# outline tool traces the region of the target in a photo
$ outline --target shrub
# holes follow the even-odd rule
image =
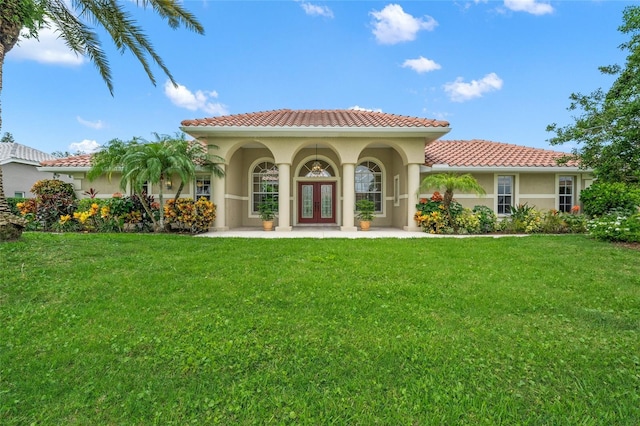
[[[35,210],[29,202],[22,203],[24,207],[28,205],[29,209],[20,208],[24,217],[28,222],[27,229],[38,229],[49,230],[53,229],[52,225],[58,221],[60,216],[73,214],[75,207],[75,193],[72,185],[56,179],[44,179],[36,182],[31,189],[32,193],[36,194],[35,205]]]
[[[414,216],[414,220],[422,227],[423,231],[437,234],[444,233],[448,234],[453,233],[454,224],[450,223],[448,216],[444,208],[443,198],[439,192],[434,192],[430,199],[422,198],[416,206],[417,211]],[[463,211],[462,205],[454,200],[450,205],[450,211],[454,222],[456,217]]]
[[[619,182],[596,182],[589,187],[583,190],[580,195],[580,199],[584,206],[584,213],[591,217],[601,216],[615,209],[622,209],[629,215],[636,213],[639,205],[640,207],[640,187]]]
[[[475,215],[471,209],[464,208],[462,212],[455,217],[455,221],[458,228],[458,232],[464,234],[477,234],[481,232],[481,227],[479,218]]]
[[[14,197],[13,197],[6,198],[7,201],[12,214],[18,216],[21,214],[20,211],[17,206],[18,203],[23,203],[28,200],[26,199],[28,198]]]
[[[636,214],[627,216],[616,211],[590,220],[587,225],[590,236],[599,240],[621,242],[640,242],[640,214]]]
[[[498,223],[496,215],[492,209],[486,206],[482,205],[475,205],[472,211],[478,219],[481,233],[487,233],[494,232],[497,228]]]
[[[164,208],[164,212],[166,224],[176,229],[194,234],[206,232],[213,223],[216,217],[216,209],[214,204],[202,196],[199,200],[195,201],[190,198],[179,198],[177,201],[172,199],[168,200]]]
[[[500,223],[500,229],[507,233],[532,233],[541,232],[542,228],[542,214],[533,207],[525,203],[511,208],[511,214]]]

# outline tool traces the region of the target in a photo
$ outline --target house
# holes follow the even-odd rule
[[[418,230],[413,218],[421,179],[430,173],[447,171],[472,173],[486,189],[487,196],[480,198],[473,194],[455,194],[464,205],[485,204],[499,213],[508,213],[507,206],[526,202],[539,208],[563,209],[576,203],[580,192],[591,181],[591,174],[572,163],[558,166],[554,160],[564,153],[485,141],[439,141],[450,131],[449,122],[377,112],[349,110],[280,110],[182,121],[181,130],[208,145],[209,153],[221,157],[225,176],[219,179],[200,171],[195,181],[183,189],[183,196],[208,197],[217,205],[216,230],[260,226],[259,206],[264,198],[275,194],[278,201],[277,231],[287,231],[299,226],[335,225],[346,231],[355,230],[354,207],[357,200],[367,198],[375,201],[377,226]],[[42,162],[41,171],[68,173],[73,176],[78,193],[93,187],[106,197],[119,190],[119,178],[110,183],[105,177],[89,183],[85,176],[91,165],[89,155]],[[164,196],[172,197],[168,187]],[[153,195],[158,188],[149,188]]]
[[[0,142],[0,167],[2,167],[3,177],[3,185],[5,196],[10,197],[34,197],[30,190],[37,181],[44,179],[52,179],[54,176],[54,172],[43,173],[36,170],[42,161],[51,160],[55,159],[54,156],[18,143]],[[67,177],[66,181],[70,181]]]

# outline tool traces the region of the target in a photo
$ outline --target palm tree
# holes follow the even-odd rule
[[[27,31],[29,36],[36,37],[40,29],[51,26],[57,31],[59,36],[74,53],[88,57],[94,64],[106,84],[109,91],[113,96],[113,85],[110,67],[97,34],[92,28],[102,27],[109,35],[120,52],[131,51],[141,64],[153,85],[157,84],[149,62],[149,58],[163,71],[175,86],[176,81],[152,45],[145,33],[125,7],[134,2],[124,2],[93,0],[75,0],[71,2],[60,0],[2,0],[0,10],[0,95],[2,90],[4,60],[7,53],[15,46],[23,30]],[[174,29],[182,26],[199,34],[204,34],[204,29],[195,16],[182,7],[182,2],[174,0],[136,0],[134,4],[145,9],[150,7]],[[6,202],[1,178],[0,180],[0,216],[5,219],[0,220],[0,224],[16,222],[15,217],[9,219],[10,213],[4,213]],[[1,107],[0,108],[0,129],[2,128]],[[0,242],[3,233],[0,229]]]
[[[197,169],[207,170],[217,177],[223,176],[223,172],[218,164],[224,160],[218,156],[209,156],[204,145],[198,141],[187,141],[183,133],[177,133],[173,136],[154,134],[155,142],[149,142],[137,137],[127,142],[116,139],[109,142],[104,148],[92,157],[92,167],[87,175],[90,180],[105,174],[110,180],[114,172],[121,173],[120,187],[125,191],[129,186],[133,193],[138,195],[144,208],[154,223],[156,230],[164,230],[164,190],[167,180],[176,174],[181,179],[176,195],[178,199],[185,184],[195,179]],[[159,185],[160,221],[156,222],[155,218],[151,213],[142,189],[145,182]]]
[[[484,189],[471,174],[442,173],[427,176],[421,183],[419,190],[421,192],[431,189],[444,189],[445,191],[443,198],[443,205],[451,225],[457,232],[457,227],[451,215],[450,206],[453,200],[454,191],[470,192],[474,192],[481,196],[486,194]]]

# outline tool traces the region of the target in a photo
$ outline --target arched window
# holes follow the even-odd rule
[[[376,213],[382,213],[383,204],[382,181],[383,183],[382,169],[378,164],[372,161],[365,161],[357,165],[355,172],[355,196],[356,202],[362,199],[367,199],[374,202]]]
[[[327,161],[317,159],[306,162],[301,168],[299,174],[300,177],[318,178],[323,177],[331,177],[335,175],[332,167]]]
[[[259,214],[259,207],[262,202],[271,197],[276,203],[278,199],[278,193],[279,175],[277,165],[269,161],[261,161],[254,166],[252,173],[252,185],[251,210],[253,214]]]

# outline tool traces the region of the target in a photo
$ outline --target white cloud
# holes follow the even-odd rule
[[[183,85],[179,84],[175,88],[171,82],[167,80],[164,86],[165,95],[171,100],[174,105],[194,111],[201,110],[207,113],[215,116],[228,114],[227,107],[223,104],[210,101],[218,97],[218,93],[214,91],[206,91],[198,90],[194,93]]]
[[[463,102],[475,98],[480,97],[484,94],[493,91],[502,89],[503,80],[499,78],[497,74],[491,73],[478,80],[473,80],[468,83],[463,82],[462,77],[458,77],[455,81],[444,85],[444,90],[448,93],[451,100],[455,102]]]
[[[307,15],[316,16],[323,16],[329,18],[333,18],[334,16],[332,11],[329,7],[317,5],[303,1],[299,3]]]
[[[542,15],[546,14],[553,13],[554,9],[550,4],[537,1],[539,0],[504,0],[504,6],[509,9],[513,11],[520,12],[526,12],[535,15]]]
[[[415,39],[417,34],[420,30],[432,30],[439,24],[431,17],[426,15],[422,18],[417,18],[403,11],[402,6],[395,4],[389,4],[383,10],[370,12],[374,19],[372,23],[374,27],[373,32],[378,42],[384,44],[394,44],[407,41],[411,41]]]
[[[55,30],[50,28],[44,28],[39,31],[38,39],[32,38],[21,38],[18,45],[9,52],[8,56],[18,59],[31,60],[47,64],[55,64],[77,66],[82,65],[86,60],[85,56],[80,56],[71,51],[59,37]]]
[[[423,73],[441,69],[441,65],[432,60],[420,56],[419,58],[415,59],[408,59],[403,63],[402,67],[410,68],[419,73]]]
[[[349,107],[348,110],[362,111],[373,112],[382,112],[382,109],[370,109],[358,106],[359,105],[354,105],[356,106]]]
[[[105,123],[100,120],[98,120],[94,122],[86,120],[79,116],[75,117],[79,123],[87,127],[99,130],[100,129],[104,128],[104,124]]]
[[[75,153],[75,152],[88,153],[92,153],[96,152],[100,148],[100,144],[99,144],[94,140],[89,140],[85,139],[80,142],[70,143],[69,148],[70,152]]]

